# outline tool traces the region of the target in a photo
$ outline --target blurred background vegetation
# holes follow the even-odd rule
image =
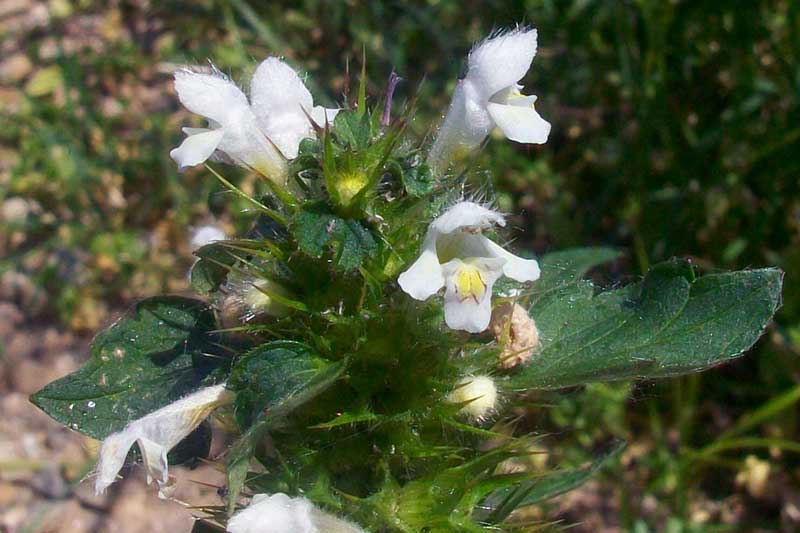
[[[309,75],[309,87],[321,103],[339,103],[346,88],[345,65],[356,73],[365,50],[373,103],[393,67],[406,80],[398,91],[403,99],[418,95],[418,112],[412,126],[421,137],[445,110],[470,45],[492,31],[522,21],[538,27],[540,48],[525,84],[538,97],[537,110],[554,125],[550,141],[540,148],[491,141],[475,166],[493,172],[500,207],[517,215],[518,247],[541,253],[574,246],[604,244],[620,248],[624,257],[598,276],[608,284],[627,283],[654,262],[677,255],[690,257],[702,270],[779,266],[787,272],[783,309],[753,353],[735,363],[700,375],[666,382],[604,385],[533,399],[542,406],[520,414],[552,435],[552,458],[579,462],[616,437],[631,443],[620,461],[594,483],[563,501],[557,512],[566,522],[640,531],[738,531],[800,528],[800,452],[797,403],[800,397],[800,161],[800,3],[791,1],[581,0],[367,2],[219,0],[173,1],[5,0],[0,9],[0,298],[20,305],[29,321],[56,321],[79,333],[92,332],[106,323],[109,311],[152,293],[187,291],[186,272],[191,262],[190,229],[213,221],[232,232],[246,228],[253,217],[201,168],[180,175],[167,153],[181,141],[180,127],[196,120],[180,107],[171,85],[171,72],[179,65],[210,60],[242,81],[266,55],[280,55]],[[239,176],[243,187],[254,187],[250,177]]]

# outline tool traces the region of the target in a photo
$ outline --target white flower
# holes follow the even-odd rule
[[[496,386],[493,380],[487,376],[466,376],[457,382],[456,387],[447,395],[446,402],[453,404],[464,404],[459,413],[471,419],[482,421],[495,410],[498,395]]]
[[[251,168],[279,184],[285,183],[287,175],[287,161],[259,128],[257,120],[244,93],[224,75],[215,69],[210,75],[181,69],[175,73],[175,86],[181,101],[187,109],[208,119],[209,128],[182,128],[187,137],[180,146],[171,151],[170,155],[178,164],[180,169],[201,164],[210,158]]]
[[[429,155],[429,162],[434,168],[442,169],[455,157],[477,148],[494,128],[498,127],[506,137],[517,142],[542,144],[547,140],[551,126],[533,109],[537,96],[526,96],[521,94],[522,87],[518,82],[525,76],[537,51],[537,32],[534,28],[521,27],[511,31],[494,35],[473,48],[468,57],[468,71],[465,78],[458,81],[449,109]]]
[[[319,126],[323,127],[328,123],[332,123],[339,110],[314,106],[312,96],[296,72],[279,58],[271,57],[263,61],[256,70],[253,76],[251,88],[252,107],[261,129],[289,160],[297,156],[301,139],[314,137],[315,133],[309,117]]]
[[[488,327],[491,315],[491,295],[494,282],[504,275],[521,282],[533,281],[539,278],[540,272],[537,261],[520,258],[510,253],[479,232],[496,224],[505,227],[505,220],[502,215],[476,203],[465,201],[455,205],[431,223],[424,240],[421,255],[397,280],[404,291],[417,300],[425,300],[445,286],[445,321],[450,328],[476,333],[483,331]]]
[[[107,437],[102,444],[98,463],[95,490],[98,495],[104,493],[107,487],[115,481],[118,473],[124,464],[127,455],[134,442],[138,444],[146,471],[148,485],[154,479],[159,483],[159,494],[163,499],[169,481],[167,453],[194,430],[215,408],[233,402],[234,394],[225,388],[224,384],[201,389],[179,400],[130,423],[122,430]]]
[[[287,171],[286,159],[296,158],[301,139],[315,136],[311,120],[321,126],[333,121],[338,111],[314,106],[312,96],[295,71],[278,58],[269,57],[259,65],[252,78],[249,103],[245,94],[223,74],[216,70],[211,74],[203,74],[187,70],[175,72],[175,85],[181,101],[187,109],[208,118],[211,129],[183,128],[188,138],[169,154],[182,168],[199,164],[212,157],[252,168],[279,183],[285,183]]]
[[[190,242],[192,249],[196,250],[214,242],[225,240],[227,237],[224,231],[220,228],[214,225],[209,224],[193,228]]]
[[[273,495],[259,494],[254,496],[249,506],[235,514],[228,522],[227,531],[231,533],[364,533],[363,529],[351,523],[323,511],[316,507],[307,499],[300,497],[291,498],[282,492]]]

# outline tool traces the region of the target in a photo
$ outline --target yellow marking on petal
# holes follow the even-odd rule
[[[455,273],[455,286],[460,302],[472,297],[477,303],[481,300],[486,290],[486,286],[482,278],[480,270],[473,265],[464,265]]]
[[[509,95],[507,100],[509,101],[513,99],[528,98],[528,95],[526,95],[522,94],[519,90],[512,91]],[[530,103],[530,108],[535,110],[535,101]]]

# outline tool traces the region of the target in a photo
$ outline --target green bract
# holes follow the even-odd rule
[[[342,109],[331,124],[300,144],[298,157],[290,163],[287,188],[269,184],[263,196],[249,197],[220,174],[218,179],[256,208],[259,214],[245,238],[214,243],[201,248],[191,276],[193,286],[208,302],[171,296],[147,299],[94,340],[91,360],[78,371],[50,384],[33,396],[34,403],[61,423],[99,440],[201,388],[224,382],[237,397],[227,409],[236,440],[225,456],[229,480],[227,505],[205,509],[208,521],[223,524],[248,494],[284,492],[307,497],[317,506],[348,517],[370,531],[479,531],[521,527],[512,512],[575,488],[621,450],[616,443],[592,465],[551,470],[531,467],[506,474],[503,465],[529,456],[537,440],[526,431],[500,431],[500,424],[521,400],[521,391],[572,387],[596,381],[665,377],[703,370],[741,355],[758,339],[780,303],[782,273],[774,268],[698,276],[691,264],[677,259],[658,265],[626,287],[600,292],[584,275],[619,256],[613,249],[589,248],[551,253],[540,260],[541,278],[533,283],[497,283],[495,299],[520,303],[535,321],[540,342],[527,362],[510,370],[498,367],[501,347],[489,331],[471,336],[444,327],[442,299],[414,300],[400,290],[396,277],[417,258],[428,223],[461,197],[469,173],[435,175],[402,125],[411,117],[383,125],[377,112],[368,112],[362,96],[357,109]],[[462,405],[444,401],[465,376],[490,376],[501,396],[487,422],[479,423],[459,415]],[[235,292],[258,286],[286,312],[271,315],[248,312],[223,325],[228,298],[250,301]]]

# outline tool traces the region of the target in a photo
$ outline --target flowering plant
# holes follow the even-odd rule
[[[521,28],[492,35],[469,53],[467,77],[459,81],[447,115],[430,149],[405,131],[414,106],[391,119],[396,76],[392,76],[382,106],[368,110],[363,72],[356,100],[333,110],[319,108],[295,71],[278,58],[268,58],[255,70],[249,97],[219,71],[180,70],[174,77],[181,103],[210,122],[207,129],[185,129],[188,137],[170,154],[182,168],[212,161],[239,165],[263,177],[264,194],[247,195],[210,165],[209,172],[258,211],[249,233],[237,239],[217,234],[198,250],[190,281],[202,298],[168,296],[146,299],[94,340],[90,361],[76,372],[46,386],[31,399],[51,417],[102,442],[95,481],[99,493],[116,480],[126,458],[140,461],[165,498],[173,485],[168,466],[209,453],[209,417],[214,415],[236,438],[223,457],[228,479],[225,505],[205,508],[203,525],[232,532],[459,531],[514,530],[526,527],[524,514],[514,512],[577,487],[622,447],[616,443],[588,467],[547,471],[515,467],[536,447],[537,435],[510,422],[513,407],[525,405],[528,394],[600,381],[665,377],[703,370],[741,355],[758,339],[779,305],[783,273],[772,268],[698,276],[690,262],[674,260],[654,266],[640,282],[600,293],[584,275],[618,255],[614,249],[590,248],[553,252],[537,260],[504,244],[506,218],[487,201],[470,195],[462,158],[479,147],[494,127],[516,142],[545,143],[551,127],[533,108],[534,97],[522,96],[519,85],[536,52],[536,30]]]

